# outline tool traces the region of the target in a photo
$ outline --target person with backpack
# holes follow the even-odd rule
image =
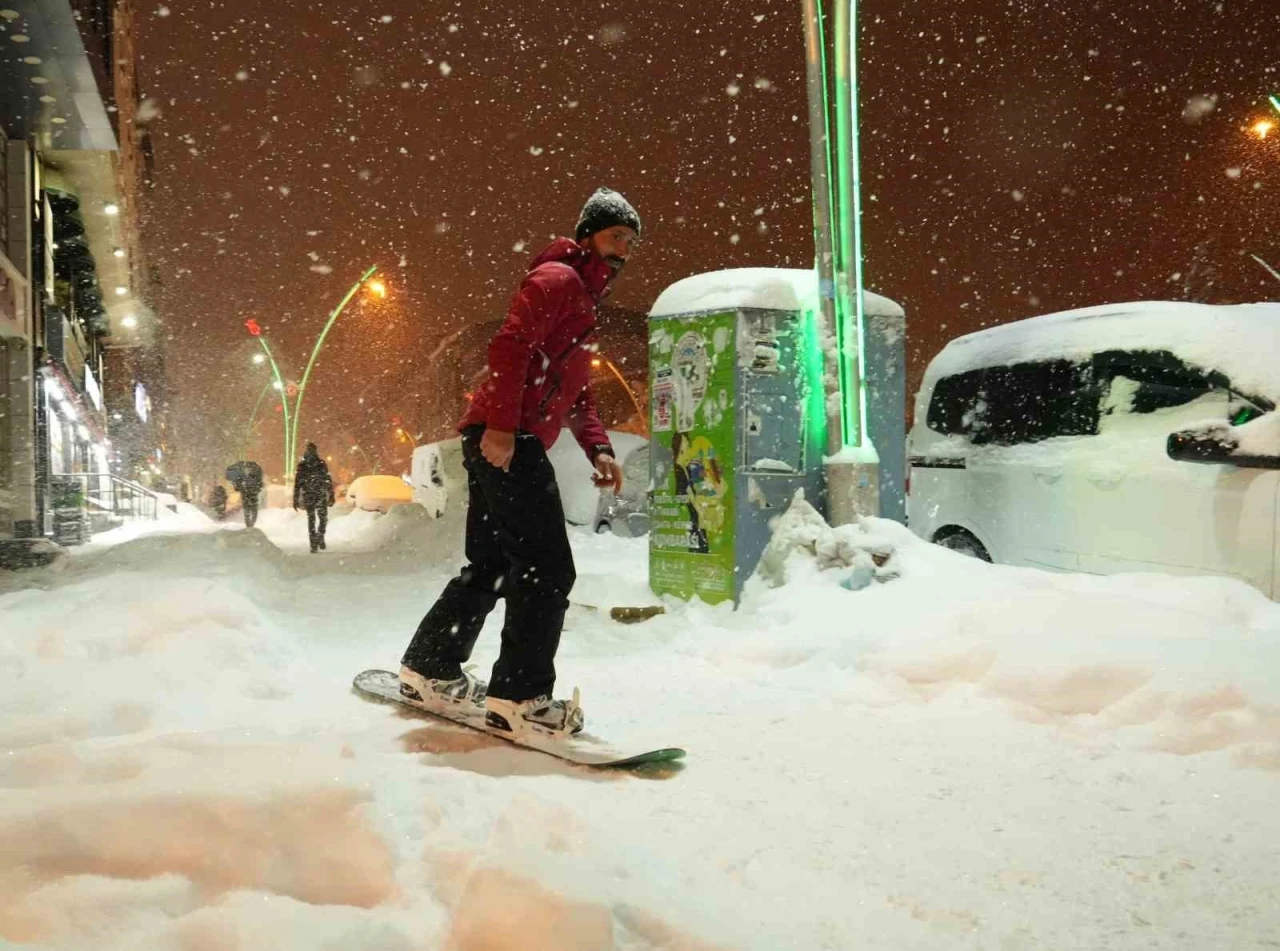
[[[307,512],[310,549],[312,553],[326,549],[325,536],[327,524],[327,508],[335,503],[333,482],[325,462],[319,455],[315,444],[308,441],[304,454],[296,469],[294,486],[293,507],[295,511],[304,506]]]

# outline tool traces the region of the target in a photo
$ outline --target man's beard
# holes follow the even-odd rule
[[[607,255],[604,259],[615,274],[621,270],[625,263],[625,258],[614,255]]]

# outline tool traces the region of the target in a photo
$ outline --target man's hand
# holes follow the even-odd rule
[[[504,471],[509,471],[515,448],[515,433],[486,428],[481,438],[480,447],[482,455],[491,465]]]
[[[613,456],[602,452],[595,460],[595,473],[592,479],[598,488],[612,487],[615,495],[619,494],[622,490],[624,479],[622,467]]]

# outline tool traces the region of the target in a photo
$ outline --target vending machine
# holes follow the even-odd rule
[[[825,508],[824,462],[827,418],[823,396],[824,346],[820,331],[817,277],[814,271],[782,269],[736,269],[695,276],[672,285],[654,302],[649,323],[651,464],[650,585],[655,592],[715,602],[738,598],[770,539],[770,522],[785,510],[799,491],[821,511]],[[905,474],[904,381],[880,360],[875,378],[898,388],[896,419],[883,443],[893,456],[880,470]],[[867,293],[867,320],[897,322],[897,333],[878,334],[903,353],[902,310],[891,301]],[[893,396],[877,391],[875,405],[893,407]],[[881,499],[896,497],[882,487]]]

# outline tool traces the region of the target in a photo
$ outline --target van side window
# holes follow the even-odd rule
[[[974,370],[941,379],[936,384],[927,413],[926,425],[943,434],[966,435],[974,444],[1012,445],[1065,436],[1094,435],[1098,432],[1099,391],[1094,382],[1092,364],[1060,359],[1020,363]]]
[[[1224,379],[1215,379],[1218,375],[1192,368],[1168,351],[1106,351],[1094,355],[1094,373],[1104,394],[1110,394],[1108,413],[1119,411],[1137,414],[1145,414],[1190,403],[1217,390],[1225,392],[1230,384]],[[1131,382],[1123,394],[1116,388],[1120,380]]]

